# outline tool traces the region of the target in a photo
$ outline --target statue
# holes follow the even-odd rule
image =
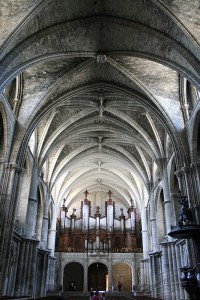
[[[193,220],[191,208],[190,210],[188,201],[187,196],[183,196],[181,191],[179,190],[178,192],[180,195],[178,200],[181,206],[178,223],[181,228],[183,225],[187,225],[192,223]]]

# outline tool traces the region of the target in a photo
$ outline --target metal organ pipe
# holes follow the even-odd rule
[[[71,219],[71,230],[75,230],[75,223],[76,215],[73,213],[77,210],[74,208],[73,207],[73,212],[71,216],[70,215]]]
[[[98,205],[96,208],[96,215],[95,213],[96,221],[96,248],[97,250],[100,249],[100,236],[99,238],[100,230],[99,232],[100,228],[100,208]]]
[[[135,231],[135,226],[136,228],[135,224],[136,226],[136,219],[135,210],[134,208],[131,212],[131,230],[134,231]]]
[[[123,213],[123,208],[119,209],[121,210],[120,220],[121,230],[123,232],[125,232],[125,217]]]
[[[90,201],[87,200],[87,195],[89,194],[87,190],[86,190],[84,194],[85,194],[85,198],[83,202],[82,213],[82,230],[84,231],[88,231],[89,227],[89,221],[90,205]]]
[[[132,232],[134,232],[136,227],[136,216],[135,209],[133,204],[133,200],[131,198],[131,206],[128,211],[130,219],[131,227]]]
[[[112,191],[111,193],[111,191],[109,191],[109,200],[107,202],[107,231],[113,232],[114,226],[114,203],[111,198]]]

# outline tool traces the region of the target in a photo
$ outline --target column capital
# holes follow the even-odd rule
[[[148,255],[151,257],[161,257],[162,253],[162,251],[151,251],[147,253],[149,254]]]

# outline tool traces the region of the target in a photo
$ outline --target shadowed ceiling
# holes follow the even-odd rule
[[[66,205],[73,207],[79,198],[83,198],[83,193],[87,189],[91,196],[97,193],[107,194],[110,189],[120,205],[129,207],[131,198],[139,209],[147,203],[149,197],[148,190],[150,184],[158,182],[162,176],[163,164],[170,158],[171,150],[180,151],[180,161],[188,150],[184,143],[184,128],[185,124],[180,97],[180,81],[185,79],[198,88],[199,64],[200,53],[199,48],[200,35],[199,0],[190,1],[124,0],[44,0],[40,1],[26,0],[8,0],[1,3],[2,18],[1,43],[1,86],[18,123],[12,154],[16,153],[19,164],[23,162],[23,149],[29,145],[37,162],[43,179],[49,186],[54,202],[59,206],[66,197]],[[18,90],[18,102],[14,101],[13,89],[17,86]]]

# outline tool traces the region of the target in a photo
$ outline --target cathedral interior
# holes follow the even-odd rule
[[[15,298],[23,297],[36,298],[52,295],[66,295],[71,292],[87,294],[91,288],[116,294],[120,280],[122,292],[170,300],[199,299],[200,291],[200,44],[200,0],[1,0],[0,65],[0,297]]]

